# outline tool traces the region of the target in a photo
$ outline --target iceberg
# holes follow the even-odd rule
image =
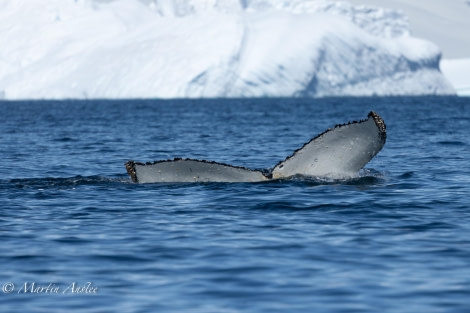
[[[470,56],[470,37],[467,30],[470,29],[470,1],[466,0],[449,1],[441,0],[411,1],[393,0],[347,0],[358,5],[365,4],[390,8],[395,10],[399,10],[408,16],[410,23],[409,29],[414,36],[430,40],[438,45],[442,51],[442,58],[440,64],[440,69],[453,86],[458,96],[470,96]]]
[[[453,88],[439,70],[441,51],[434,43],[411,36],[406,17],[397,11],[324,0],[275,1],[271,0],[135,0],[0,0],[0,46],[0,98],[8,99],[123,98],[206,98],[229,97],[297,97],[455,94]]]
[[[470,58],[463,59],[443,59],[440,64],[441,69],[444,74],[449,80],[452,84],[457,93],[457,95],[470,97],[470,78],[468,73],[470,73]]]

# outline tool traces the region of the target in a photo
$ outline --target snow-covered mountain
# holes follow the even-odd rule
[[[0,0],[0,96],[7,99],[70,98],[138,98],[259,97],[362,95],[451,94],[455,91],[439,70],[440,50],[434,43],[411,36],[406,16],[397,11],[324,0],[61,0]]]

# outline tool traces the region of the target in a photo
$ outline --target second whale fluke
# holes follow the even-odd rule
[[[370,112],[365,120],[351,122],[333,127],[313,138],[284,160],[280,162],[269,171],[265,172],[227,164],[203,160],[175,158],[176,159],[143,163],[130,161],[124,164],[133,182],[140,183],[175,182],[258,182],[276,179],[287,178],[298,175],[314,177],[322,177],[341,178],[354,176],[382,149],[386,141],[386,126],[382,118],[376,112]]]

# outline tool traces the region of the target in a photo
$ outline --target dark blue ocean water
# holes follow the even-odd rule
[[[0,102],[0,239],[0,311],[5,312],[270,312],[470,312],[470,98],[442,97],[387,98],[279,99],[249,100],[173,100]],[[387,123],[388,138],[385,147],[357,178],[345,181],[287,180],[262,183],[132,184],[127,176],[123,163],[130,159],[143,162],[178,157],[206,159],[254,168],[270,168],[315,135],[336,124],[365,118],[370,110],[378,111]]]

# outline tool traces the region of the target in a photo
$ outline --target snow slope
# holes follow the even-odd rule
[[[443,58],[440,64],[440,68],[446,77],[452,84],[459,95],[470,96],[470,0],[415,0],[411,1],[407,0],[348,0],[357,5],[368,5],[377,6],[399,10],[409,17],[410,29],[413,36],[429,40],[437,44],[443,52]]]
[[[383,7],[401,11],[409,18],[410,30],[413,36],[429,40],[437,44],[441,49],[443,53],[443,58],[450,59],[470,58],[470,0],[368,0],[347,0],[356,5],[363,5]]]
[[[41,0],[0,0],[0,96],[7,99],[74,98],[141,98],[309,96],[359,95],[438,94],[451,94],[455,91],[439,71],[440,51],[436,44],[410,36],[406,17],[395,11],[322,0],[298,0],[290,1],[260,0]]]

